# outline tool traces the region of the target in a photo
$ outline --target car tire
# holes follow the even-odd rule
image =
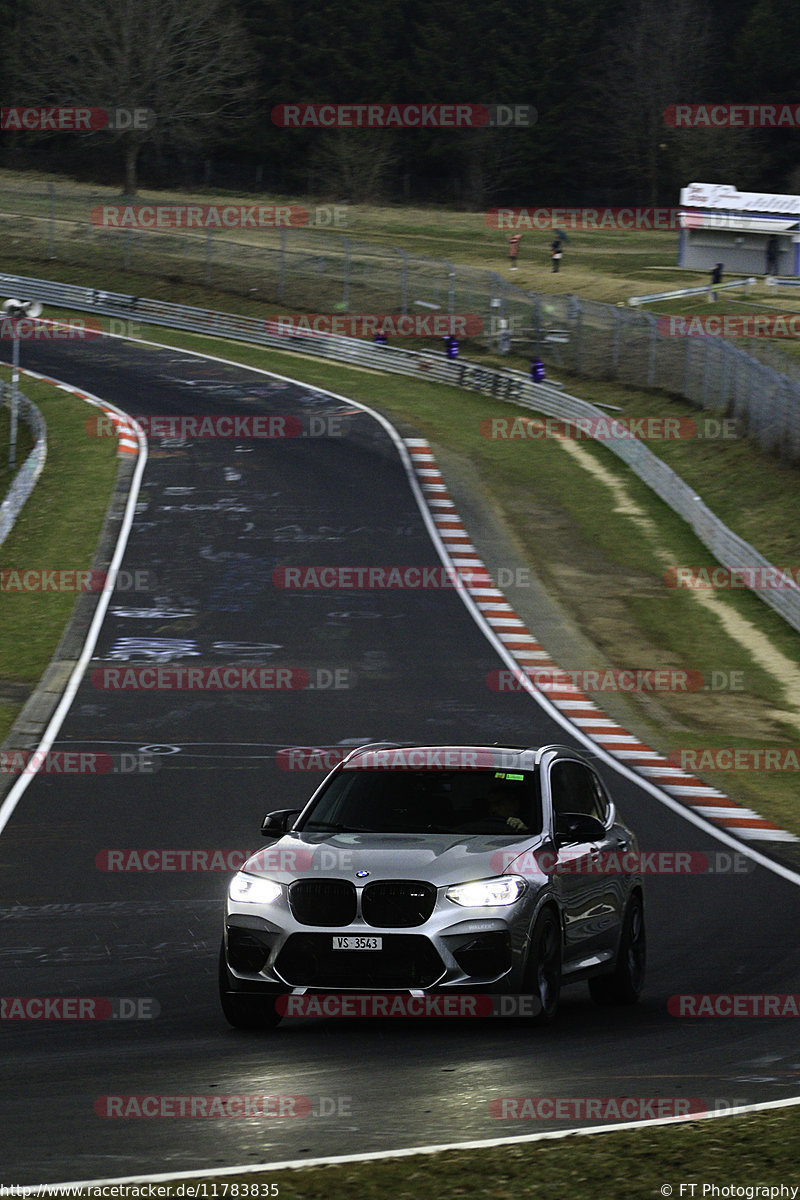
[[[533,994],[539,1002],[539,1010],[531,1019],[531,1024],[540,1026],[549,1025],[555,1019],[560,997],[562,961],[562,941],[560,923],[554,910],[548,906],[539,914],[533,927],[522,989],[527,994]]]
[[[247,993],[231,991],[231,978],[228,970],[223,941],[220,951],[219,964],[219,993],[221,1006],[225,1017],[231,1026],[237,1029],[249,1030],[274,1028],[281,1022],[282,1014],[277,1011],[273,996],[266,994]]]
[[[602,1005],[619,1004],[632,1004],[637,1002],[643,990],[646,964],[646,935],[642,895],[635,891],[631,896],[626,907],[622,930],[615,968],[612,973],[598,976],[589,981],[590,994],[594,1002]]]

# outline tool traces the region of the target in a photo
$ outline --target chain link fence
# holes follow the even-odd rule
[[[537,315],[536,348],[542,358],[586,377],[615,381],[635,387],[646,386],[664,390],[716,415],[736,419],[745,434],[766,451],[793,460],[800,460],[800,380],[765,364],[733,344],[716,336],[671,336],[660,329],[658,318],[646,312],[567,297],[537,297],[531,300]],[[779,353],[775,347],[767,347],[776,361]]]
[[[465,388],[494,396],[527,409],[573,423],[587,420],[608,423],[609,414],[556,386],[532,382],[523,372],[494,370],[471,362],[447,359],[442,353],[421,352],[373,344],[359,338],[305,333],[288,336],[289,345],[305,354]],[[748,576],[743,584],[782,616],[796,630],[800,630],[800,588],[791,576],[775,569],[758,551],[728,528],[672,469],[622,424],[612,426],[611,436],[603,444],[627,464],[633,472],[690,525],[698,537],[724,567]],[[278,332],[272,323],[253,317],[241,316],[48,281],[0,274],[0,289],[14,290],[47,303],[115,317],[132,316],[139,321],[281,348],[287,347],[287,334]],[[773,578],[773,585],[764,586],[765,572]],[[649,362],[650,342],[642,343]]]
[[[112,270],[224,291],[258,301],[265,316],[282,313],[431,314],[466,315],[483,330],[477,340],[491,349],[541,358],[551,370],[565,369],[586,377],[662,389],[716,415],[736,419],[743,432],[766,451],[795,461],[800,459],[800,364],[773,343],[750,341],[746,350],[715,336],[668,336],[650,312],[579,299],[576,295],[556,296],[526,292],[496,272],[412,255],[399,248],[365,244],[332,229],[311,227],[246,230],[140,230],[105,227],[92,222],[92,210],[108,202],[107,196],[74,190],[64,195],[52,186],[25,196],[25,213],[6,211],[18,198],[0,198],[0,235],[8,249],[95,271],[98,283]]]

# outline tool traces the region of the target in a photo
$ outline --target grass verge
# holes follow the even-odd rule
[[[409,429],[429,436],[436,450],[473,464],[489,502],[502,516],[523,553],[613,661],[623,634],[623,651],[649,655],[638,664],[687,661],[703,669],[738,664],[747,674],[747,692],[700,695],[693,710],[674,711],[644,696],[640,716],[643,726],[686,742],[689,732],[711,744],[752,741],[753,728],[779,742],[795,735],[773,674],[733,639],[721,637],[719,625],[680,594],[664,596],[652,546],[630,513],[615,513],[608,485],[556,445],[487,443],[476,430],[482,418],[498,415],[497,403],[470,393],[347,369],[158,330],[153,340],[191,347],[305,379],[369,403]],[[680,1194],[680,1185],[694,1184],[699,1197],[705,1184],[748,1187],[790,1183],[800,1167],[800,1113],[793,1109],[748,1117],[473,1152],[456,1150],[438,1156],[237,1177],[238,1185],[277,1182],[282,1200],[328,1196],[478,1198],[564,1194],[618,1198]],[[83,437],[86,406],[60,392],[41,396],[26,380],[25,389],[44,411],[51,439],[48,466],[29,505],[2,550],[2,565],[89,565],[115,475],[114,443]],[[657,450],[698,489],[712,508],[775,561],[798,561],[795,531],[785,515],[795,497],[800,474],[762,456],[746,443],[727,446],[662,445]],[[653,235],[653,245],[641,241],[620,261],[624,235],[584,246],[578,238],[571,245],[571,263],[554,283],[542,268],[520,262],[519,285],[575,291],[604,300],[623,299],[641,282],[645,291],[677,282],[706,282],[695,273],[679,273],[664,261],[675,247],[668,235]],[[8,596],[0,595],[0,680],[35,682],[46,665],[73,605],[71,596],[36,596],[37,609],[7,607]],[[372,222],[358,232],[391,245],[406,238],[416,251],[498,269],[504,249],[496,232],[486,244],[476,238],[475,216],[438,214],[438,230],[421,225],[418,213],[388,213],[383,235]],[[657,526],[657,545],[691,564],[709,561],[686,527],[600,447],[582,447]],[[118,271],[103,277],[105,288],[230,309],[229,293]],[[742,779],[742,796],[754,787],[753,805],[779,823],[798,830],[797,800],[785,779],[760,779]],[[798,638],[751,595],[723,598],[797,667]],[[669,397],[581,381],[570,386],[588,399],[620,405],[628,415],[676,412]],[[15,272],[96,284],[97,273],[52,261],[11,242],[2,265]],[[0,738],[10,723],[15,706],[0,699]],[[264,315],[263,300],[236,301],[238,311]],[[230,1176],[205,1180],[232,1196]],[[714,781],[736,795],[732,778]],[[501,366],[526,366],[508,358]],[[95,451],[91,465],[82,456]]]
[[[197,1195],[235,1196],[278,1195],[281,1200],[326,1200],[330,1197],[351,1197],[355,1200],[461,1200],[510,1200],[559,1196],[613,1200],[648,1200],[663,1196],[699,1200],[712,1196],[789,1197],[800,1173],[800,1109],[796,1108],[671,1126],[624,1131],[468,1151],[447,1151],[434,1155],[236,1175],[208,1176],[200,1180],[158,1185],[162,1196],[187,1196],[192,1183],[207,1187]],[[782,1186],[789,1191],[755,1190]],[[497,1136],[513,1135],[504,1128]]]
[[[480,432],[498,413],[518,415],[521,411],[474,392],[312,360],[301,356],[166,330],[153,330],[154,339],[292,376],[359,400],[383,412],[407,433],[427,436],[437,454],[469,466],[484,498],[509,531],[510,542],[599,650],[601,658],[590,663],[553,656],[569,671],[598,666],[675,668],[703,673],[708,683],[700,691],[596,696],[599,704],[662,753],[726,747],[790,749],[797,746],[800,715],[800,642],[795,632],[754,594],[738,591],[716,592],[712,608],[690,591],[664,586],[668,564],[714,565],[713,558],[688,527],[603,445],[581,442],[579,460],[558,440],[493,440]],[[766,457],[743,439],[715,442],[653,443],[651,447],[697,487],[704,481],[703,496],[745,536],[748,532],[762,552],[783,564],[800,562],[800,536],[786,523],[783,507],[800,486],[800,472]],[[795,773],[743,771],[698,771],[701,776],[782,827],[800,833]],[[631,392],[609,385],[579,391],[590,399],[623,407],[625,415],[684,415],[689,406],[664,396]],[[507,598],[521,610],[526,598],[519,589]],[[741,497],[747,497],[746,520],[742,522]]]
[[[800,721],[800,644],[795,633],[754,595],[744,592],[715,593],[712,606],[686,590],[665,587],[664,576],[670,564],[714,565],[713,559],[687,526],[600,443],[485,437],[485,429],[501,413],[511,420],[528,412],[464,390],[312,360],[298,355],[167,330],[142,330],[142,336],[283,373],[353,397],[382,411],[407,431],[427,436],[438,454],[468,464],[483,496],[508,531],[510,542],[599,650],[597,661],[569,661],[551,648],[554,658],[568,671],[600,666],[670,668],[702,673],[707,682],[701,691],[597,696],[600,706],[662,753],[688,753],[707,748],[768,748],[789,751],[797,744]],[[695,439],[650,444],[743,536],[749,536],[766,556],[782,564],[800,561],[800,537],[784,518],[786,502],[800,491],[800,472],[761,453],[743,438],[705,442]],[[792,771],[699,771],[702,777],[782,827],[800,833],[800,820]],[[688,415],[690,406],[663,395],[598,384],[575,388],[588,399],[620,409],[624,416]],[[24,673],[14,666],[0,662],[0,676],[17,683]],[[62,619],[64,609],[41,606],[39,613]],[[39,649],[44,638],[29,628],[28,641]],[[526,597],[517,593],[508,597],[521,610]],[[18,623],[27,605],[16,596]]]
[[[20,387],[44,414],[48,436],[47,460],[37,485],[0,550],[0,565],[4,571],[87,569],[94,557],[117,471],[116,441],[86,437],[85,425],[94,410],[73,395],[21,375]],[[75,593],[16,591],[0,588],[0,627],[4,633],[0,643],[0,740],[4,739],[27,697],[48,666],[78,597]]]

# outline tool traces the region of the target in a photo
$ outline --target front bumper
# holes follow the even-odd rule
[[[445,988],[490,987],[520,975],[528,920],[519,914],[513,923],[480,915],[430,929],[430,923],[412,930],[383,929],[359,924],[327,928],[300,926],[282,930],[266,919],[230,911],[226,917],[225,944],[231,987],[237,990],[273,992],[277,989],[413,991]],[[332,949],[335,935],[379,936],[383,947],[376,951]]]

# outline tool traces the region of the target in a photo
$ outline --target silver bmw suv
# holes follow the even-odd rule
[[[535,1023],[548,1024],[556,1013],[561,985],[587,979],[593,999],[600,1003],[635,1003],[643,987],[646,952],[643,897],[636,838],[618,819],[615,807],[592,764],[576,749],[555,745],[533,748],[486,746],[406,746],[381,743],[357,748],[332,770],[302,809],[271,812],[261,828],[268,843],[233,877],[228,890],[220,964],[220,998],[226,1019],[237,1028],[272,1028],[290,1011],[289,997],[338,994],[511,994],[533,1000],[524,1011]]]

